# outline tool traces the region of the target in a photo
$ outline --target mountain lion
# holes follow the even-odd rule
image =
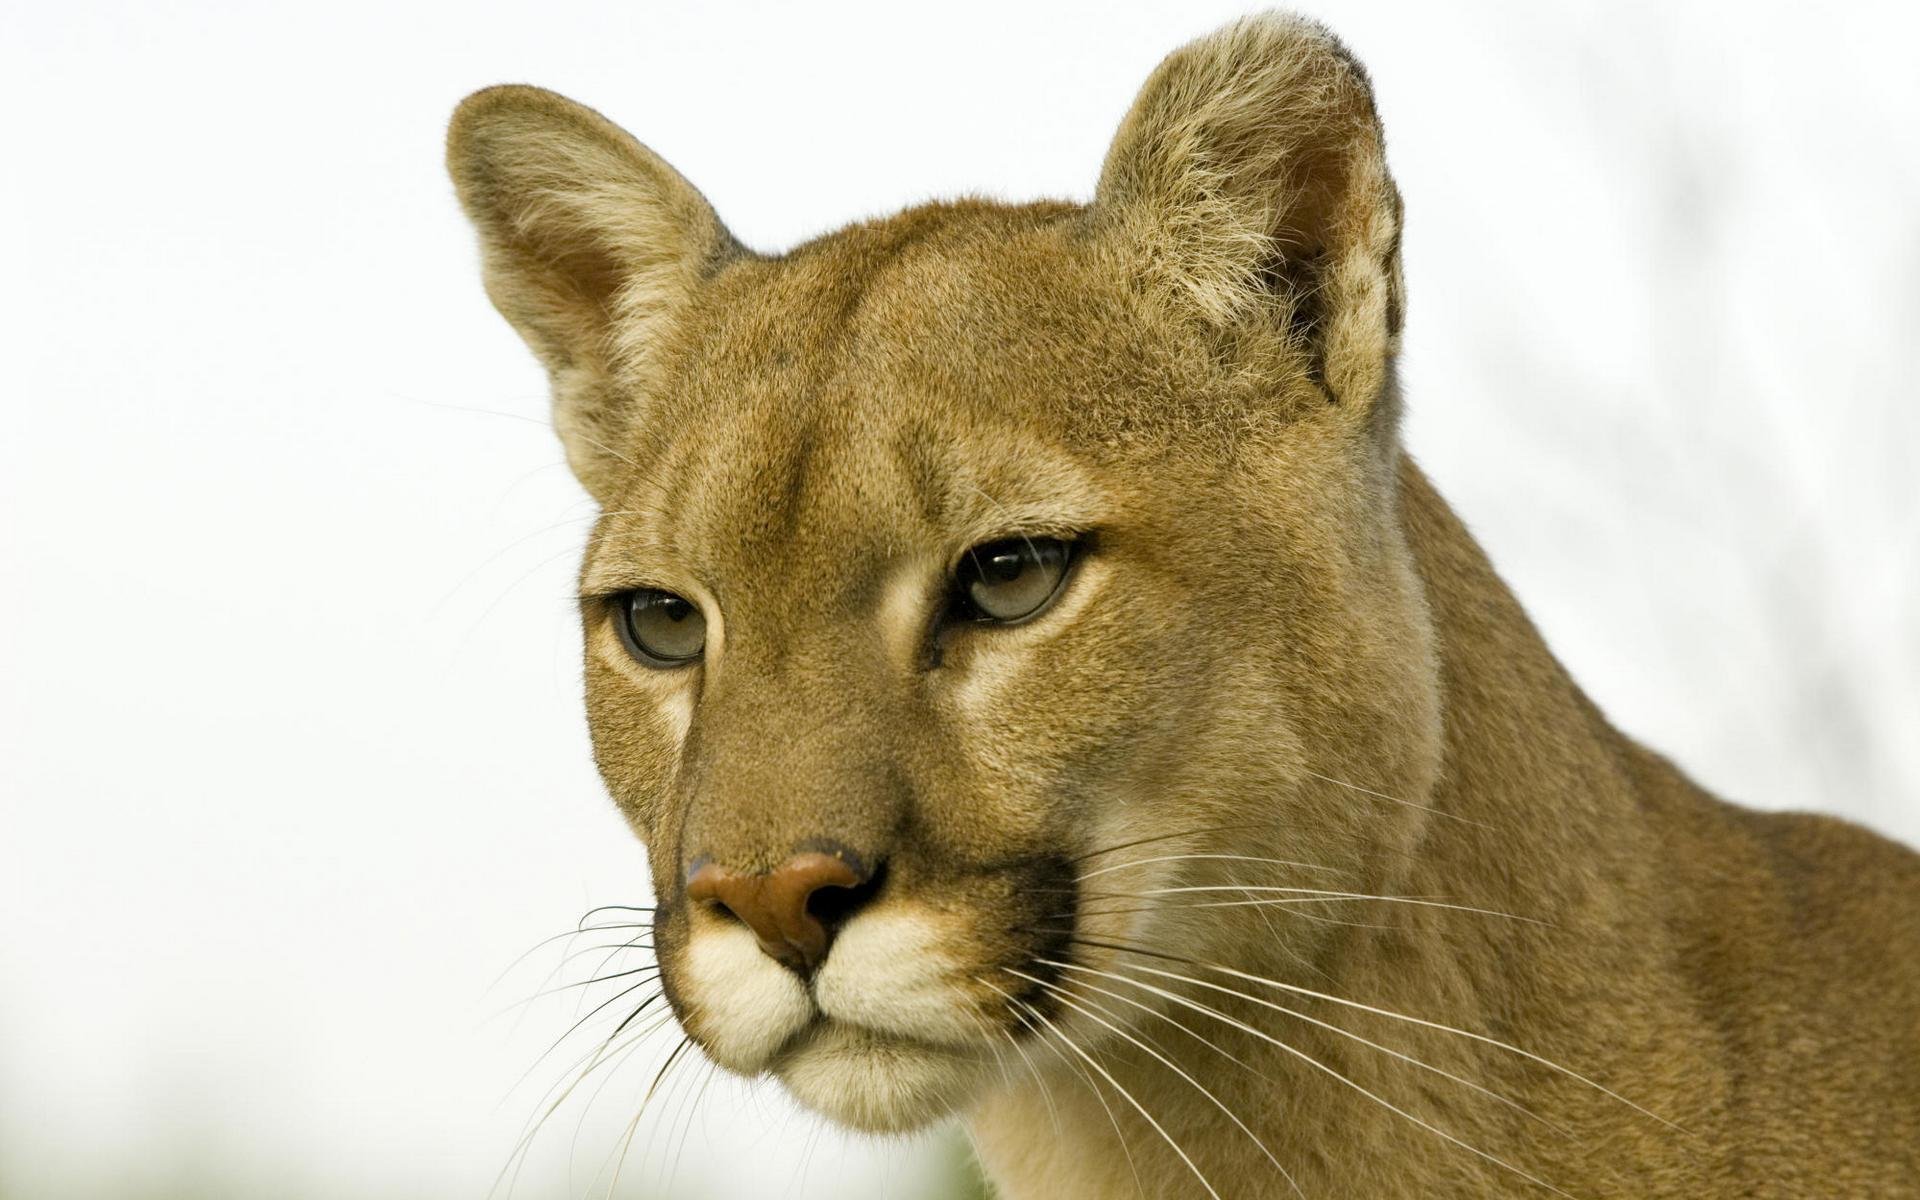
[[[1920,1195],[1920,857],[1841,820],[1730,807],[1615,730],[1564,672],[1472,539],[1398,441],[1402,217],[1365,71],[1317,24],[1265,15],[1179,49],[1151,76],[1117,133],[1090,203],[935,203],[849,227],[777,256],[747,250],[675,170],[594,111],[530,86],[479,91],[453,117],[447,161],[480,240],[488,294],[552,374],[555,422],[574,471],[602,508],[581,573],[588,706],[597,761],[612,795],[650,853],[660,988],[693,1045],[733,1072],[774,1075],[803,1104],[855,1129],[900,1132],[958,1115],[1000,1194],[1030,1200],[1088,1197],[1846,1197]]]

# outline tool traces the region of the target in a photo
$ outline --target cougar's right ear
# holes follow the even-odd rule
[[[656,155],[598,113],[543,89],[509,84],[470,95],[454,112],[447,138],[447,164],[461,203],[479,233],[487,294],[547,368],[553,385],[554,422],[575,475],[604,506],[615,497],[626,465],[620,447],[646,403],[651,379],[649,356],[707,276],[729,257],[744,253],[697,190]]]

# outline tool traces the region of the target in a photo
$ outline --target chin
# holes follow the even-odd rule
[[[968,1107],[987,1081],[988,1063],[983,1056],[959,1049],[884,1034],[830,1019],[813,1026],[779,1055],[771,1070],[801,1105],[843,1126],[870,1133],[907,1133],[917,1131]]]

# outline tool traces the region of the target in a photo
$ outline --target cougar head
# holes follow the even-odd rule
[[[776,1074],[802,1102],[852,1127],[907,1129],[966,1106],[1002,1079],[995,1062],[1053,1026],[1088,1022],[1050,990],[1060,971],[1124,945],[1235,960],[1252,938],[1313,954],[1318,926],[1185,902],[1235,858],[1323,863],[1366,880],[1373,848],[1410,839],[1420,812],[1321,784],[1349,778],[1400,796],[1421,794],[1435,769],[1439,706],[1427,622],[1395,515],[1395,349],[1401,317],[1398,207],[1365,74],[1318,25],[1272,17],[1241,22],[1175,53],[1152,75],[1117,134],[1090,204],[935,203],[843,229],[779,255],[747,251],[676,171],[596,112],[535,87],[494,87],[464,101],[449,133],[449,169],[480,236],[488,294],[551,372],[555,422],[574,471],[602,508],[580,572],[587,700],[597,761],[611,794],[649,851],[662,982],[678,1018],[708,1056],[737,1072]]]

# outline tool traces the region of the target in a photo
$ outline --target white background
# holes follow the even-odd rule
[[[440,169],[442,122],[464,92],[496,81],[537,81],[601,108],[682,168],[750,246],[778,250],[852,218],[955,192],[1084,197],[1130,95],[1162,54],[1241,9],[1220,3],[958,5],[8,4],[0,28],[0,980],[0,1196],[482,1196],[557,1061],[512,1087],[574,1011],[567,997],[488,1019],[539,988],[551,955],[489,987],[512,956],[597,903],[644,902],[642,857],[602,797],[586,751],[569,589],[587,511],[544,424],[543,377],[481,295],[472,243]],[[1920,840],[1920,506],[1912,459],[1920,439],[1920,153],[1912,5],[1320,4],[1373,71],[1407,208],[1409,441],[1603,707],[1721,792],[1757,805],[1822,808]],[[851,1142],[759,1093],[716,1082],[694,1103],[701,1067],[641,1127],[620,1191],[632,1195],[930,1196],[926,1146]],[[568,1109],[520,1179],[518,1196],[582,1197],[647,1080],[623,1077],[589,1111],[567,1176]]]

